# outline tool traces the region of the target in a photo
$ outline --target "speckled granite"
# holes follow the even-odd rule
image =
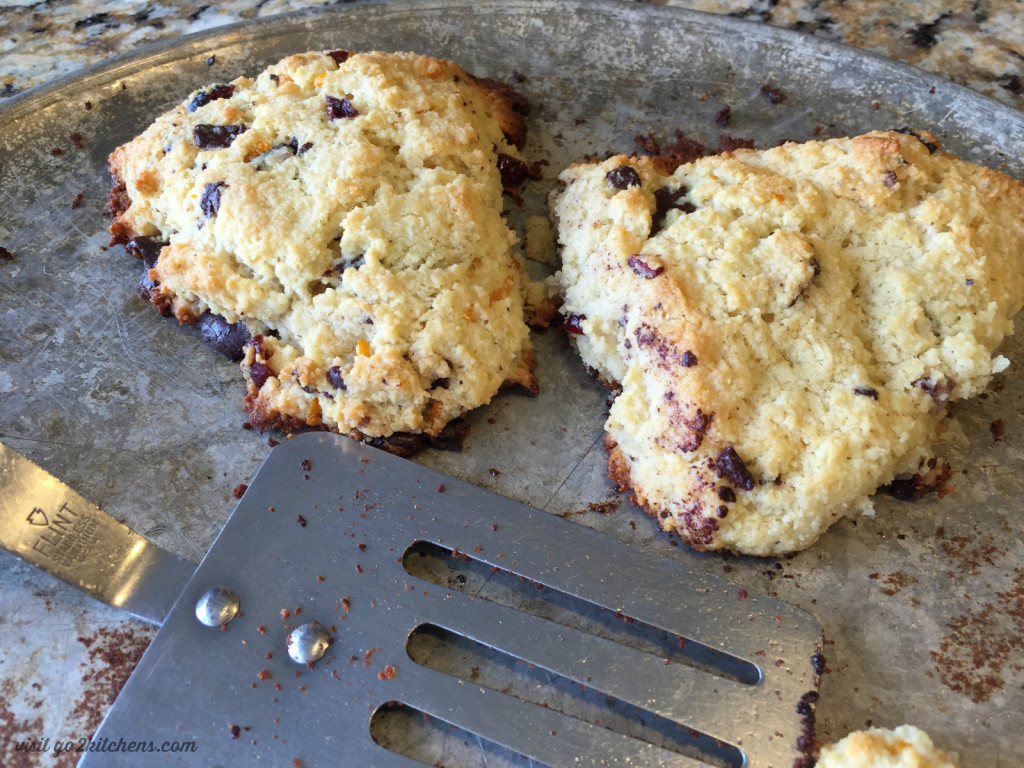
[[[856,46],[938,73],[1019,109],[1024,109],[1024,8],[1019,0],[980,0],[948,2],[933,0],[867,0],[859,3],[842,0],[650,0],[659,3],[758,20]],[[0,43],[0,98],[7,97],[145,44],[230,23],[317,6],[336,4],[318,0],[229,0],[215,5],[183,0],[116,2],[97,0],[44,1],[14,0],[0,5],[0,28],[6,31]]]

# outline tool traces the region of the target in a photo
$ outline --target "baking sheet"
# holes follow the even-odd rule
[[[242,383],[235,366],[202,345],[196,332],[159,317],[135,293],[138,264],[119,249],[106,249],[105,156],[194,88],[257,71],[289,53],[309,49],[411,50],[452,59],[478,75],[513,81],[532,104],[527,155],[545,162],[545,177],[511,213],[515,223],[544,212],[544,200],[560,167],[587,154],[633,150],[637,133],[671,139],[676,129],[712,147],[722,132],[713,118],[725,105],[732,109],[728,133],[768,147],[780,140],[836,136],[907,125],[931,129],[950,151],[1024,179],[1024,118],[1020,113],[939,78],[847,47],[742,20],[644,4],[520,0],[509,2],[358,3],[225,28],[150,48],[6,102],[0,118],[0,243],[16,257],[0,264],[0,438],[163,547],[197,562],[233,508],[232,488],[250,478],[269,450],[266,437],[243,428]],[[587,378],[563,335],[552,330],[535,335],[542,392],[536,399],[508,392],[470,416],[473,427],[462,454],[428,451],[416,460],[462,478],[804,607],[825,626],[827,666],[818,711],[818,735],[829,740],[868,725],[918,724],[969,765],[1018,765],[1024,756],[1024,555],[1024,441],[1024,339],[1011,339],[1001,350],[1013,363],[987,397],[956,405],[936,453],[956,470],[955,493],[910,504],[879,496],[874,517],[842,521],[808,552],[785,558],[755,559],[693,553],[618,496],[605,479],[601,429],[608,394]],[[85,675],[77,660],[117,617],[0,553],[0,641],[3,706],[24,734],[69,738]],[[781,104],[764,98],[765,84],[783,94]],[[128,624],[116,628],[134,638],[148,631]]]

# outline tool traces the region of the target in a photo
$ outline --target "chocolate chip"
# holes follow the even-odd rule
[[[200,124],[194,127],[193,136],[195,144],[201,149],[221,149],[229,147],[238,136],[247,130],[247,125],[222,125]]]
[[[617,189],[623,190],[633,186],[641,186],[641,179],[635,169],[628,165],[622,165],[613,169],[606,174],[605,178],[608,184]]]
[[[233,361],[240,361],[244,355],[244,348],[251,338],[249,331],[242,322],[229,323],[222,316],[206,311],[201,314],[198,322],[202,339],[211,348]]]
[[[128,241],[125,245],[125,249],[128,253],[136,258],[141,259],[144,265],[147,270],[153,268],[156,264],[163,247],[169,244],[158,237],[152,236],[137,236]]]
[[[339,390],[346,390],[347,386],[342,374],[341,368],[338,366],[332,366],[327,370],[326,377],[331,386]]]
[[[873,388],[861,385],[854,387],[854,394],[868,397],[874,400],[878,400],[878,392]]]
[[[646,279],[651,279],[661,275],[664,271],[664,266],[660,265],[653,267],[646,262],[640,254],[631,254],[628,259],[628,264],[635,274]]]
[[[450,377],[439,377],[434,380],[431,384],[431,389],[448,389],[450,386]]]
[[[735,502],[737,498],[733,489],[728,486],[719,486],[717,489],[717,495],[721,501],[729,503]]]
[[[199,108],[214,100],[229,98],[233,95],[235,86],[230,84],[218,84],[197,93],[189,103],[186,109],[188,113],[194,112]]]
[[[888,188],[894,188],[898,182],[898,178],[895,172],[891,169],[885,171],[883,184]]]
[[[681,362],[684,367],[692,367],[698,365],[698,360],[696,355],[687,349],[683,354],[681,358]]]
[[[719,126],[723,128],[727,128],[731,117],[731,107],[725,106],[715,115],[714,122]]]
[[[497,166],[500,174],[502,186],[506,189],[513,189],[519,186],[529,177],[530,171],[525,162],[504,153],[499,153],[497,161]]]
[[[667,213],[671,210],[679,210],[686,214],[696,211],[696,207],[687,200],[679,204],[678,200],[689,192],[685,186],[673,191],[667,187],[662,187],[654,192],[656,207],[652,220],[651,232],[652,236],[661,230]]]
[[[221,190],[228,186],[225,182],[220,181],[206,184],[202,193],[200,200],[200,209],[206,218],[212,218],[219,210],[221,199]]]
[[[328,115],[331,120],[342,119],[349,119],[357,117],[360,113],[353,106],[350,101],[346,98],[339,99],[331,96],[326,96],[327,108]]]
[[[733,446],[729,446],[718,453],[715,460],[715,467],[718,477],[729,479],[737,488],[748,491],[754,488],[754,478]]]

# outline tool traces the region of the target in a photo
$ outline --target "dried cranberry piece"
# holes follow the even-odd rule
[[[210,218],[218,213],[221,200],[221,190],[228,186],[225,182],[220,181],[206,184],[202,193],[200,200],[200,208],[205,217]]]
[[[564,324],[565,330],[569,333],[575,335],[583,335],[584,332],[581,325],[582,321],[586,319],[586,315],[571,314],[566,320]]]
[[[326,96],[328,117],[332,120],[345,118],[349,119],[357,117],[360,113],[353,106],[347,98],[343,98],[339,99],[331,96]]]
[[[211,87],[198,93],[187,106],[187,112],[191,113],[210,102],[216,100],[230,98],[233,94],[235,86],[230,84],[219,84]]]
[[[500,175],[503,188],[515,188],[521,185],[530,174],[528,166],[522,161],[509,155],[499,152],[497,164]]]
[[[349,57],[351,55],[350,52],[343,50],[337,50],[326,53],[339,64],[344,63]]]
[[[162,250],[168,243],[158,237],[152,236],[137,236],[128,241],[125,245],[125,250],[131,255],[141,260],[147,270],[154,267]]]
[[[332,366],[327,370],[326,377],[331,386],[339,390],[346,390],[347,386],[339,366]]]
[[[729,446],[718,453],[715,462],[715,468],[719,477],[728,478],[737,487],[743,490],[752,490],[754,486],[754,478],[733,446]]]
[[[641,179],[635,169],[628,165],[622,165],[613,169],[606,174],[605,179],[612,187],[621,190],[627,189],[628,187],[641,185]]]
[[[651,266],[645,262],[640,254],[631,254],[628,259],[628,264],[635,274],[646,279],[651,279],[656,277],[664,272],[664,266],[660,265],[656,267]]]
[[[271,372],[268,366],[264,363],[254,362],[249,369],[249,375],[252,382],[257,389],[261,389],[266,382],[271,376]]]
[[[221,316],[208,311],[201,314],[198,322],[202,339],[208,346],[233,361],[240,361],[244,355],[244,348],[251,338],[249,331],[242,322],[229,323]]]
[[[221,149],[229,147],[238,136],[247,130],[247,125],[222,125],[200,124],[194,127],[193,136],[196,145],[201,149]]]

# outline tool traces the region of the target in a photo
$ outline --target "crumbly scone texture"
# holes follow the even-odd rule
[[[501,163],[522,163],[523,117],[502,85],[475,78],[453,63],[416,54],[338,51],[292,55],[257,75],[198,91],[110,156],[112,240],[122,243],[156,242],[159,255],[143,280],[152,305],[186,323],[210,314],[244,326],[251,336],[241,366],[247,380],[250,421],[261,428],[308,425],[366,438],[407,432],[437,436],[449,422],[488,402],[503,385],[537,388],[523,302],[528,282],[514,247],[517,238],[504,220]]]
[[[936,747],[927,733],[912,725],[902,725],[892,729],[874,728],[853,732],[834,744],[823,746],[816,768],[958,768],[959,764],[956,756]]]
[[[929,455],[948,401],[977,395],[1009,361],[994,353],[1024,301],[1024,184],[942,152],[929,133],[875,132],[854,138],[787,144],[763,151],[745,150],[700,159],[665,173],[653,158],[620,156],[566,168],[554,205],[563,265],[554,278],[564,299],[565,324],[585,364],[620,389],[605,424],[610,477],[668,530],[675,530],[696,548],[769,556],[804,549],[847,512],[870,509],[869,495],[901,473],[914,472]]]

